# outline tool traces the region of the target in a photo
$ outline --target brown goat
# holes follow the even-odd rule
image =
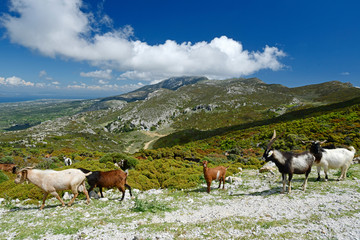
[[[125,187],[129,188],[130,196],[132,196],[131,189],[131,188],[127,183],[127,179],[128,173],[121,170],[112,170],[110,171],[105,172],[97,171],[92,171],[91,175],[87,176],[88,183],[90,186],[88,192],[92,191],[95,187],[99,187],[99,190],[102,198],[104,197],[102,192],[102,188],[110,188],[115,187],[119,189],[123,194],[121,200],[121,201],[124,199],[125,195]],[[82,168],[78,168],[85,173],[90,172],[90,171]]]
[[[16,171],[16,166],[17,168],[16,164],[0,164],[0,170],[14,173],[15,175]]]
[[[211,188],[211,184],[213,180],[219,180],[219,189],[221,186],[221,182],[223,182],[223,189],[224,189],[226,170],[227,170],[229,166],[228,167],[220,166],[213,168],[208,168],[207,166],[208,162],[207,161],[203,161],[203,170],[205,179],[207,183],[207,193],[210,193]]]

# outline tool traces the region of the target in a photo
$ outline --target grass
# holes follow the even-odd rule
[[[134,202],[134,206],[132,209],[132,211],[137,212],[150,212],[154,213],[164,211],[169,211],[172,209],[169,207],[165,204],[160,202],[156,199],[148,200],[144,200],[140,199],[137,197],[135,197]]]

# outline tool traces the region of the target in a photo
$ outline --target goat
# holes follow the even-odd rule
[[[341,176],[336,180],[341,180],[346,179],[346,174],[349,167],[354,157],[356,151],[354,147],[350,146],[349,149],[344,148],[326,149],[321,147],[321,143],[322,144],[326,142],[326,140],[321,142],[319,141],[311,141],[310,152],[314,155],[315,159],[314,165],[318,166],[317,167],[318,176],[317,181],[320,181],[320,175],[321,167],[323,167],[325,176],[325,181],[328,181],[328,169],[332,169],[341,168]]]
[[[19,184],[27,180],[42,189],[44,192],[42,204],[40,210],[44,208],[46,199],[49,193],[57,198],[61,202],[62,206],[66,206],[64,202],[58,194],[57,191],[62,190],[67,190],[71,189],[74,196],[68,204],[70,207],[78,195],[78,190],[82,190],[85,194],[87,199],[87,205],[90,201],[88,193],[85,187],[85,182],[86,176],[90,175],[91,173],[84,174],[83,172],[77,169],[70,169],[59,171],[49,170],[45,170],[33,169],[28,167],[18,171],[15,181],[16,184]]]
[[[99,171],[94,171],[88,176],[87,177],[88,183],[90,186],[88,192],[91,192],[95,187],[99,187],[99,190],[102,198],[104,197],[102,192],[102,188],[109,188],[116,187],[122,192],[122,196],[121,201],[124,199],[125,195],[125,187],[129,188],[130,196],[132,196],[131,189],[131,188],[127,183],[127,179],[128,173],[126,170],[125,172],[121,170],[112,170],[110,171],[105,172]],[[90,171],[82,168],[78,168],[85,173],[91,172]]]
[[[1,165],[0,163],[0,170],[1,170],[13,173],[14,174],[16,173],[17,165],[15,164],[10,164],[12,163],[8,164],[10,163],[6,164],[2,163]]]
[[[302,186],[304,191],[306,190],[308,177],[311,171],[311,168],[315,159],[315,157],[308,151],[300,153],[286,152],[279,152],[281,151],[271,149],[272,144],[279,138],[282,134],[278,137],[276,137],[276,132],[274,129],[274,133],[263,155],[263,159],[267,162],[271,161],[275,163],[279,170],[282,175],[282,179],[283,187],[281,193],[284,193],[286,188],[286,175],[288,175],[288,193],[291,193],[291,181],[294,174],[305,174],[305,178],[304,182]]]
[[[69,166],[72,165],[72,160],[70,158],[64,157],[64,162],[65,166]]]
[[[209,168],[207,167],[208,163],[207,161],[203,161],[203,169],[204,175],[207,185],[207,193],[210,193],[211,188],[211,184],[213,180],[219,180],[219,189],[221,186],[221,182],[223,182],[223,188],[224,190],[225,180],[226,171],[229,167],[220,166],[213,168]]]

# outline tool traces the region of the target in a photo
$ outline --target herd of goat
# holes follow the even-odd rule
[[[121,201],[124,199],[126,187],[132,197],[131,188],[127,183],[128,171],[114,170],[105,172],[99,171],[90,171],[82,168],[76,169],[69,169],[61,171],[32,169],[29,167],[17,171],[17,175],[15,181],[17,184],[28,181],[34,184],[43,190],[44,194],[42,204],[40,209],[44,209],[46,197],[50,194],[57,198],[64,207],[66,205],[56,191],[63,190],[72,190],[73,196],[67,206],[71,206],[80,191],[84,192],[88,204],[90,201],[88,192],[92,191],[97,186],[100,191],[101,197],[103,197],[102,188],[118,188],[122,193]],[[288,174],[288,192],[291,193],[291,181],[294,174],[305,174],[305,179],[303,185],[303,189],[305,192],[309,174],[313,165],[317,166],[318,177],[317,180],[320,180],[320,171],[323,167],[325,175],[325,181],[328,180],[327,170],[341,168],[341,174],[338,180],[342,180],[346,178],[347,171],[354,157],[355,151],[354,147],[344,148],[324,148],[320,146],[326,141],[311,141],[310,150],[301,153],[287,152],[282,152],[272,148],[273,143],[283,134],[277,137],[274,129],[274,133],[263,154],[263,158],[266,162],[273,161],[282,175],[283,187],[281,193],[285,193],[287,176]],[[226,171],[228,167],[219,166],[214,168],[207,168],[208,161],[203,161],[203,169],[204,175],[207,185],[207,192],[210,193],[210,187],[213,180],[219,180],[219,189],[222,183],[224,188]],[[66,165],[71,165],[71,159],[64,159]],[[90,186],[89,190],[86,190],[85,183],[86,179]]]

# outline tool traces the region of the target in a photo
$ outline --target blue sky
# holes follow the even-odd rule
[[[257,77],[268,83],[275,83],[293,87],[335,80],[350,82],[356,86],[360,86],[360,18],[358,1],[325,1],[289,0],[279,1],[257,0],[250,1],[234,0],[183,0],[179,1],[165,0],[107,0],[103,1],[85,0],[0,0],[0,101],[45,98],[95,98],[120,94],[174,76],[204,75],[212,79],[224,79],[234,77]]]

